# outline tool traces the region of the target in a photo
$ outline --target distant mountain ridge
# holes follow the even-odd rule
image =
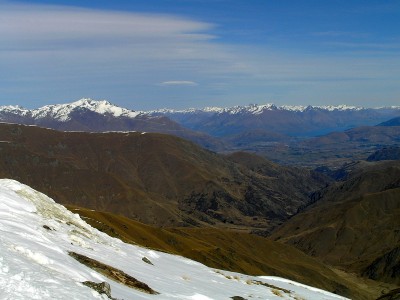
[[[190,140],[206,148],[217,150],[223,147],[221,142],[201,132],[195,132],[182,126],[165,116],[152,116],[144,112],[131,110],[117,106],[105,100],[98,101],[84,98],[74,102],[65,104],[47,105],[40,108],[31,110],[18,106],[0,106],[0,122],[21,124],[26,125],[32,125],[64,131],[81,131],[94,132],[117,131],[129,131],[152,132],[162,133],[174,135]]]
[[[342,131],[356,127],[375,125],[400,116],[400,106],[373,108],[366,108],[346,105],[332,106],[277,106],[273,104],[238,106],[228,108],[208,107],[201,109],[195,109],[179,110],[165,109],[150,111],[136,111],[117,106],[105,100],[81,99],[74,102],[65,104],[47,105],[40,108],[30,110],[19,106],[0,106],[0,122],[34,125],[64,131],[86,131],[93,132],[116,131],[128,131],[155,132],[175,135],[192,141],[212,151],[231,150],[236,147],[274,142],[288,143],[293,138],[300,138],[317,136],[336,131]]]
[[[149,114],[159,116],[163,115],[168,117],[185,127],[190,129],[207,133],[213,136],[224,137],[240,134],[252,130],[259,130],[274,131],[277,133],[292,136],[314,136],[328,133],[329,132],[348,129],[359,126],[375,125],[389,119],[400,115],[400,106],[368,108],[344,105],[332,106],[333,105],[321,106],[277,106],[273,104],[268,104],[262,105],[253,104],[246,106],[236,106],[228,108],[208,107],[201,109],[173,110],[169,109],[165,109],[150,111]]]
[[[171,109],[163,108],[165,109],[153,110],[149,113],[194,113],[198,112],[213,113],[225,113],[236,114],[240,113],[259,114],[265,111],[281,110],[282,111],[291,111],[302,112],[312,110],[340,111],[356,111],[374,109],[400,109],[400,106],[393,106],[372,108],[368,108],[357,106],[351,106],[343,104],[341,105],[329,105],[317,106],[309,105],[305,106],[301,105],[286,105],[278,106],[272,103],[258,105],[260,104],[251,104],[243,106],[224,107],[226,108],[218,107],[192,108],[180,110]]]
[[[0,119],[4,119],[10,116],[18,116],[35,120],[50,118],[62,121],[66,121],[71,120],[74,112],[81,110],[88,110],[95,113],[116,117],[122,117],[133,118],[147,116],[171,115],[194,114],[207,114],[211,115],[218,114],[241,115],[239,114],[258,115],[268,112],[274,111],[304,113],[312,111],[335,112],[350,112],[373,111],[378,111],[384,114],[394,111],[400,113],[400,106],[395,106],[368,108],[358,106],[340,105],[330,105],[316,106],[310,105],[306,106],[300,105],[286,105],[278,106],[272,103],[264,104],[251,104],[243,106],[224,107],[226,108],[218,107],[192,108],[180,110],[166,108],[146,111],[137,111],[117,106],[106,100],[94,100],[90,98],[84,98],[70,103],[48,105],[35,109],[30,110],[18,105],[0,106]]]
[[[377,125],[378,126],[400,126],[400,117],[396,117],[396,118],[391,119],[385,122],[383,122]]]

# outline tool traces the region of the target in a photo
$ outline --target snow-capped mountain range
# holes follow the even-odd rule
[[[201,109],[194,109],[180,110],[164,109],[149,111],[136,111],[114,105],[105,100],[82,99],[68,104],[47,105],[40,108],[31,110],[16,106],[0,106],[0,121],[5,122],[42,126],[59,130],[98,131],[139,131],[158,132],[172,134],[198,142],[199,133],[188,132],[191,131],[203,132],[203,140],[200,144],[205,145],[210,144],[210,137],[205,139],[204,134],[218,137],[238,134],[251,130],[263,130],[291,136],[313,136],[333,131],[338,131],[358,126],[375,125],[400,115],[400,106],[373,108],[367,108],[343,105],[335,106],[277,106],[273,104],[238,106],[228,108],[208,107]],[[211,144],[216,144],[215,140]]]
[[[241,114],[245,113],[250,114],[260,114],[265,111],[275,111],[273,110],[288,111],[303,112],[307,110],[315,110],[338,111],[355,111],[364,110],[367,108],[353,106],[343,105],[334,106],[330,105],[326,106],[293,106],[287,105],[277,106],[271,102],[270,103],[261,105],[257,104],[252,104],[244,106],[236,106],[224,108],[218,107],[206,107],[202,109],[198,109],[192,108],[183,110],[165,109],[161,109],[148,112],[153,114],[162,113],[194,113],[198,112],[211,113],[216,113],[221,114],[226,113],[234,115],[235,114]],[[400,109],[400,105],[398,108]]]
[[[76,111],[85,110],[104,115],[109,115],[115,117],[120,117],[135,118],[144,112],[137,112],[111,104],[111,103],[105,100],[95,101],[97,100],[87,99],[84,98],[74,102],[65,104],[48,105],[32,110],[26,109],[20,106],[0,106],[0,113],[5,113],[18,115],[38,120],[38,119],[51,118],[61,121],[66,121],[71,120],[71,115]]]
[[[0,107],[0,122],[21,124],[26,125],[32,125],[64,131],[83,131],[94,132],[117,131],[129,131],[152,132],[162,133],[174,135],[190,140],[210,149],[219,149],[221,142],[210,137],[203,133],[194,132],[184,127],[165,116],[161,115],[153,115],[144,112],[131,110],[114,105],[105,100],[98,101],[90,99],[82,99],[71,103],[55,105],[47,105],[40,108],[31,110],[23,108],[19,106],[4,106]]]
[[[177,122],[183,126],[190,129],[207,133],[213,136],[223,137],[236,135],[256,130],[259,131],[272,132],[292,136],[314,136],[324,134],[333,131],[340,131],[358,126],[372,126],[400,115],[400,106],[368,108],[344,105],[332,106],[333,105],[321,106],[288,106],[290,105],[277,106],[273,104],[266,104],[262,105],[252,104],[245,106],[236,106],[227,108],[209,107],[202,109],[173,110],[169,109],[156,110],[147,113],[158,116],[163,115]]]
[[[282,278],[266,276],[251,276],[210,268],[197,262],[181,257],[125,243],[118,239],[110,237],[87,224],[76,214],[72,213],[45,195],[14,180],[0,179],[0,298],[17,300],[36,299],[104,299],[185,299],[190,300],[235,299],[346,299],[337,295],[315,288]]]
[[[88,98],[83,98],[72,103],[48,105],[35,109],[30,110],[19,106],[0,106],[0,113],[8,113],[23,116],[28,116],[37,119],[47,118],[51,117],[57,120],[64,121],[70,120],[73,112],[84,109],[100,114],[109,115],[116,117],[120,117],[135,118],[141,115],[168,114],[180,114],[201,112],[210,113],[216,113],[220,114],[227,113],[232,115],[245,113],[257,115],[265,111],[284,111],[303,112],[313,110],[332,111],[350,111],[373,110],[400,110],[400,106],[369,108],[354,106],[342,105],[310,106],[312,105],[304,106],[300,105],[296,106],[287,105],[277,106],[271,103],[261,105],[257,104],[252,104],[244,106],[236,106],[223,108],[219,107],[191,108],[182,110],[170,109],[165,108],[156,110],[144,111],[136,111],[115,105],[106,100],[95,100]]]

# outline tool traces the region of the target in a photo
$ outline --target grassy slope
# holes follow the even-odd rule
[[[0,124],[0,176],[18,180],[52,197],[59,203],[76,205],[121,214],[144,223],[160,226],[180,226],[210,224],[226,227],[234,224],[245,229],[253,228],[270,229],[289,217],[308,201],[307,194],[325,185],[307,174],[292,175],[290,182],[305,182],[290,190],[276,183],[281,182],[278,171],[275,179],[254,172],[229,160],[225,157],[201,148],[190,142],[176,137],[163,134],[144,134],[132,132],[107,133],[62,132],[35,127],[7,124]]]
[[[309,210],[295,217],[273,234],[274,238],[295,245],[301,249],[311,249],[314,256],[321,257],[328,263],[350,268],[353,272],[359,270],[361,265],[367,265],[378,256],[392,249],[393,245],[399,244],[396,226],[400,217],[400,212],[398,201],[400,194],[400,188],[387,191],[365,195],[352,201],[325,204]],[[322,211],[329,211],[329,213],[322,213]]]
[[[383,289],[388,290],[391,286],[374,282],[370,280],[360,279],[350,274],[344,273],[328,267],[291,246],[283,244],[250,234],[212,228],[168,228],[160,229],[137,222],[122,216],[80,208],[69,207],[71,211],[78,213],[91,225],[113,236],[120,238],[124,241],[171,253],[182,255],[205,264],[211,267],[255,275],[274,275],[288,278],[331,291],[356,299],[372,299],[379,295]]]
[[[288,244],[292,245],[306,253],[338,268],[377,280],[400,285],[398,270],[400,257],[399,253],[400,243],[399,229],[400,211],[400,161],[390,161],[375,163],[364,163],[352,170],[348,179],[338,183],[326,189],[322,194],[322,199],[293,217],[272,233],[270,238]]]

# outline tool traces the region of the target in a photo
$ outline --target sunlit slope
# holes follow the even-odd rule
[[[382,289],[388,289],[388,285],[379,285],[372,281],[365,281],[352,276],[343,276],[325,265],[290,246],[250,234],[212,228],[157,228],[134,221],[122,216],[80,208],[69,207],[71,211],[79,214],[87,222],[104,232],[130,242],[151,248],[182,255],[200,262],[212,267],[256,275],[272,275],[288,278],[356,299],[374,299],[372,295],[379,295]]]

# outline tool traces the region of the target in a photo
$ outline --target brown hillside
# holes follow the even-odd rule
[[[279,182],[279,175],[273,180],[230,161],[224,157],[201,148],[188,141],[170,135],[131,132],[125,133],[110,132],[105,133],[62,132],[35,127],[10,124],[0,124],[0,176],[19,180],[51,196],[58,202],[118,213],[149,224],[175,226],[207,224],[245,228],[255,228],[266,231],[295,213],[298,208],[308,202],[308,194],[325,185],[309,175],[301,193],[291,193],[274,182]],[[298,181],[304,175],[298,174]]]
[[[305,198],[310,196],[309,191],[314,190],[314,181],[328,184],[330,183],[330,179],[318,172],[303,168],[295,167],[285,167],[267,160],[260,156],[246,152],[237,152],[227,156],[231,161],[244,166],[254,172],[263,176],[272,183],[273,181],[275,188],[285,192],[289,195],[294,195],[299,198]]]
[[[372,154],[367,158],[367,161],[373,161],[392,160],[400,160],[400,147],[397,147],[393,146],[391,147],[384,147],[380,149]]]
[[[297,247],[306,253],[319,258],[325,262],[349,271],[356,272],[372,279],[400,284],[399,261],[399,255],[400,237],[399,233],[400,217],[400,162],[392,161],[376,163],[363,163],[360,168],[353,170],[348,179],[325,190],[321,195],[321,199],[314,204],[292,218],[274,232],[271,238]]]
[[[343,131],[345,132],[333,132],[323,136],[309,139],[303,142],[302,144],[309,147],[313,148],[320,147],[331,147],[335,146],[339,148],[347,148],[350,146],[354,147],[369,144],[379,144],[388,145],[398,143],[400,142],[400,126],[393,126],[389,127],[383,126],[363,126]]]
[[[160,229],[131,220],[125,217],[103,212],[98,212],[80,208],[70,208],[72,212],[80,214],[83,219],[93,226],[113,236],[120,238],[125,241],[183,256],[190,258],[215,268],[255,275],[272,275],[288,278],[340,294],[355,299],[375,299],[383,290],[387,291],[394,286],[382,284],[369,280],[361,280],[349,275],[345,276],[330,268],[290,246],[250,234],[213,228],[168,228]]]

